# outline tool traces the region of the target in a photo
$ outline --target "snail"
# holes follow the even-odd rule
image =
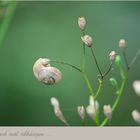
[[[53,85],[57,83],[61,80],[62,76],[62,74],[60,70],[56,68],[51,66],[50,64],[50,60],[46,58],[39,58],[35,63],[33,67],[33,71],[36,78],[38,80],[45,84],[49,85]]]

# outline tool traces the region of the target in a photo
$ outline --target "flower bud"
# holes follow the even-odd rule
[[[137,110],[133,110],[132,112],[132,116],[135,122],[138,122],[136,123],[140,124],[140,114]]]
[[[54,108],[54,112],[57,118],[61,120],[64,124],[68,125],[68,124],[61,111],[60,108],[56,108],[58,107]]]
[[[50,100],[53,107],[56,108],[56,107],[59,108],[59,101],[54,97],[52,97],[51,100]]]
[[[83,106],[78,106],[77,109],[77,111],[79,115],[81,118],[82,119],[84,119],[85,115],[85,110]]]
[[[94,101],[92,96],[90,96],[89,99],[89,104],[90,106],[94,106]],[[97,112],[99,109],[99,105],[98,101],[95,101],[96,108]]]
[[[135,80],[137,81],[134,81],[132,85],[136,94],[139,96],[140,96],[140,80]]]
[[[90,118],[91,117],[94,121],[95,119],[95,115],[96,117],[94,106],[88,105],[86,109],[86,111]]]
[[[113,78],[110,78],[109,80],[112,85],[112,86],[117,87],[118,87],[118,84],[115,78],[111,77]]]
[[[90,96],[89,99],[89,104],[90,106],[94,106],[94,101],[92,96]]]
[[[109,55],[109,59],[112,61],[114,61],[116,57],[116,55],[115,51],[111,51]]]
[[[52,105],[54,109],[54,113],[58,119],[59,119],[64,123],[67,125],[68,125],[68,124],[65,118],[64,117],[62,112],[59,106],[59,101],[54,97],[52,97],[51,100],[50,100]]]
[[[86,26],[86,21],[84,17],[79,17],[78,20],[78,25],[81,30],[84,30]]]
[[[89,98],[89,104],[86,109],[87,113],[91,118],[95,120],[96,114],[99,110],[99,105],[98,101],[95,101],[95,105],[94,102],[93,98],[91,95]],[[96,112],[95,110],[96,107]]]
[[[125,46],[126,48],[126,43],[124,39],[120,39],[119,44],[120,49],[123,50],[124,50]]]
[[[119,68],[121,63],[121,58],[118,54],[115,59],[115,63]]]
[[[85,36],[81,37],[82,41],[89,47],[93,46],[92,45],[92,38],[88,35],[83,35]]]
[[[112,118],[112,110],[110,105],[104,105],[103,108],[104,113],[107,118],[110,119]]]

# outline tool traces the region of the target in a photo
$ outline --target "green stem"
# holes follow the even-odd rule
[[[86,74],[84,73],[83,72],[83,76],[88,88],[91,95],[92,96],[94,97],[94,93],[92,87],[88,78]]]
[[[103,74],[103,78],[111,71],[112,65],[113,64],[111,60],[108,70]]]
[[[129,68],[131,68],[133,64],[134,64],[138,57],[140,53],[140,47],[139,49],[134,57],[131,62],[129,66]]]
[[[95,95],[93,91],[92,87],[88,78],[86,74],[84,73],[83,72],[83,76],[86,83],[88,87],[90,93],[93,98],[94,102],[95,116],[95,120],[97,127],[99,124],[99,116],[96,105],[96,100],[94,99],[94,95]]]
[[[125,61],[125,64],[128,72],[129,68],[130,70],[128,63],[125,51],[124,49],[122,53]]]
[[[82,67],[82,71],[85,72],[86,60],[86,49],[85,51],[86,47],[85,49],[85,43],[83,43],[83,58]],[[85,33],[83,30],[83,35],[84,37]]]
[[[9,0],[8,5],[6,9],[6,14],[3,20],[2,21],[0,28],[0,46],[1,46],[4,39],[7,31],[10,23],[13,16],[14,12],[15,11],[17,2],[15,1],[10,1]]]
[[[50,60],[50,62],[58,63],[66,65],[71,67],[77,70],[82,73],[82,70],[76,66],[73,65],[66,62],[53,60]]]
[[[99,126],[100,123],[99,118],[99,113],[96,106],[96,100],[94,98],[94,103],[95,115],[95,121],[97,126]]]
[[[100,94],[101,89],[103,84],[103,81],[101,80],[99,81],[99,85],[96,95],[94,97],[95,101],[97,98]]]
[[[96,65],[101,77],[102,80],[103,78],[103,76],[101,70],[99,66],[95,55],[92,47],[91,46],[91,51],[95,61]]]
[[[112,107],[112,114],[114,112],[119,102],[123,92],[126,82],[127,78],[127,73],[123,80],[121,86],[119,90],[119,93]],[[101,122],[101,126],[107,125],[105,124],[109,121],[108,120],[106,117],[102,123]]]

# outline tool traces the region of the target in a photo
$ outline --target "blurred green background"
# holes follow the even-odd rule
[[[0,126],[64,126],[55,116],[49,99],[54,96],[60,101],[61,108],[69,124],[73,126],[81,126],[82,123],[76,111],[78,105],[88,106],[89,92],[81,74],[74,70],[66,66],[58,64],[53,64],[63,72],[63,80],[57,85],[53,86],[49,86],[42,84],[35,79],[32,70],[33,65],[36,60],[41,57],[46,57],[55,60],[62,60],[81,67],[82,63],[82,53],[81,32],[77,25],[77,18],[80,16],[85,16],[87,20],[87,28],[86,32],[93,37],[94,46],[95,53],[102,70],[106,70],[109,64],[108,55],[112,49],[119,53],[118,42],[121,37],[127,40],[127,53],[128,61],[130,62],[140,46],[140,2],[47,2],[18,2],[17,6],[4,38],[0,47],[0,122]],[[132,88],[132,82],[137,79],[140,79],[140,59],[138,59],[129,74],[129,78],[123,95],[117,108],[113,115],[112,126],[133,126],[137,125],[133,120],[131,116],[132,109],[138,109],[140,112],[140,99],[135,94]],[[114,65],[114,70],[107,76],[104,82],[102,93],[98,100],[100,104],[100,120],[104,119],[102,108],[104,104],[110,104],[112,105],[116,97],[114,88],[110,85],[109,80],[110,77],[114,77],[121,83],[121,79],[119,73]],[[97,76],[98,72],[89,49],[86,49],[87,57],[87,63],[88,75],[95,91],[98,87]],[[87,116],[85,122],[88,127],[96,124]],[[0,21],[0,25],[2,25],[3,18],[1,16]]]

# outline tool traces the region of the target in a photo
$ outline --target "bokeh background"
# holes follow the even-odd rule
[[[73,126],[81,126],[82,124],[81,120],[78,115],[76,109],[78,105],[88,106],[89,92],[81,74],[74,70],[66,66],[58,64],[52,64],[61,70],[63,74],[63,80],[57,85],[53,86],[49,86],[42,84],[35,79],[32,70],[33,65],[36,60],[41,57],[46,57],[55,60],[62,60],[81,67],[82,63],[82,53],[81,32],[77,25],[77,18],[80,16],[85,16],[87,20],[87,25],[86,32],[93,37],[93,46],[99,63],[103,71],[107,69],[109,62],[108,55],[111,50],[115,50],[119,54],[118,42],[121,37],[127,40],[127,55],[129,63],[137,51],[140,47],[140,2],[49,2],[18,2],[10,22],[7,25],[7,29],[5,35],[1,34],[0,59],[0,126],[64,126],[55,116],[50,101],[50,97],[56,97],[60,102],[61,108],[69,124]],[[132,109],[138,109],[140,112],[140,98],[133,93],[132,82],[137,79],[140,79],[140,57],[134,65],[129,74],[129,78],[122,97],[118,106],[113,115],[112,126],[135,126],[137,125],[133,120],[131,116]],[[114,65],[114,69],[105,79],[101,95],[98,99],[100,106],[100,116],[101,122],[104,118],[102,108],[104,104],[110,104],[112,105],[116,97],[114,88],[110,85],[109,80],[110,77],[115,77],[120,84],[121,79],[118,71]],[[86,60],[87,71],[95,91],[98,87],[98,82],[97,78],[98,72],[88,47],[86,50],[87,55]],[[8,21],[10,11],[3,15],[3,10],[1,10],[0,24],[1,32],[3,32],[2,25],[4,29],[3,22],[6,15],[7,17],[6,24]],[[85,125],[90,126],[95,125],[93,121],[86,115]],[[1,9],[6,8],[9,3],[5,3],[3,7],[1,4]]]

